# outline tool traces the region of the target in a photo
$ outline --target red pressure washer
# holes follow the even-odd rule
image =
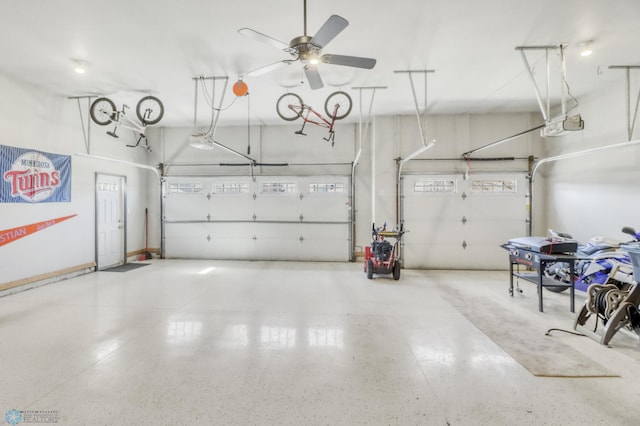
[[[399,243],[404,233],[403,224],[401,224],[397,230],[391,231],[386,231],[386,223],[380,228],[376,229],[375,224],[372,227],[372,242],[370,246],[365,247],[364,271],[367,275],[367,279],[372,279],[374,274],[392,274],[394,280],[399,280],[401,268],[399,254]],[[384,238],[392,238],[396,240],[393,244]]]

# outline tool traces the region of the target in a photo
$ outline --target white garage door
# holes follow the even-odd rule
[[[508,267],[508,260],[505,251],[498,246],[511,238],[527,235],[527,211],[526,204],[527,182],[524,174],[507,173],[503,174],[476,174],[464,179],[462,175],[408,175],[403,178],[403,211],[407,232],[403,238],[404,244],[403,258],[405,267],[412,268],[447,269],[504,269]]]
[[[169,177],[165,183],[164,214],[164,256],[170,258],[184,258],[268,260],[348,261],[350,257],[349,223],[349,178],[344,176],[323,176],[311,177],[280,176],[276,177],[258,177],[255,182],[249,177]]]

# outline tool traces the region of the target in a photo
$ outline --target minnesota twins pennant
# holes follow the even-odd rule
[[[71,215],[44,221],[4,230],[0,230],[0,246],[2,246],[10,243],[34,233],[45,229],[59,223],[78,215],[74,214]]]

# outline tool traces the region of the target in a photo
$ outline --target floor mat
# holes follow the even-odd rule
[[[101,271],[112,272],[124,272],[139,268],[145,266],[149,265],[149,263],[128,263],[124,264],[112,267],[106,269],[102,269]]]
[[[560,341],[552,336],[546,336],[540,326],[528,320],[514,316],[505,317],[504,311],[494,302],[487,298],[475,298],[472,303],[448,290],[442,297],[487,336],[532,374],[539,377],[562,377],[566,378],[591,377],[620,377],[592,359]]]

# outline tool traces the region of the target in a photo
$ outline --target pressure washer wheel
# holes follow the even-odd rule
[[[392,271],[394,281],[395,280],[399,280],[401,271],[400,263],[396,261],[393,266]]]
[[[374,268],[374,264],[372,259],[371,258],[367,260],[367,264],[366,273],[368,279],[372,279],[373,278]]]

